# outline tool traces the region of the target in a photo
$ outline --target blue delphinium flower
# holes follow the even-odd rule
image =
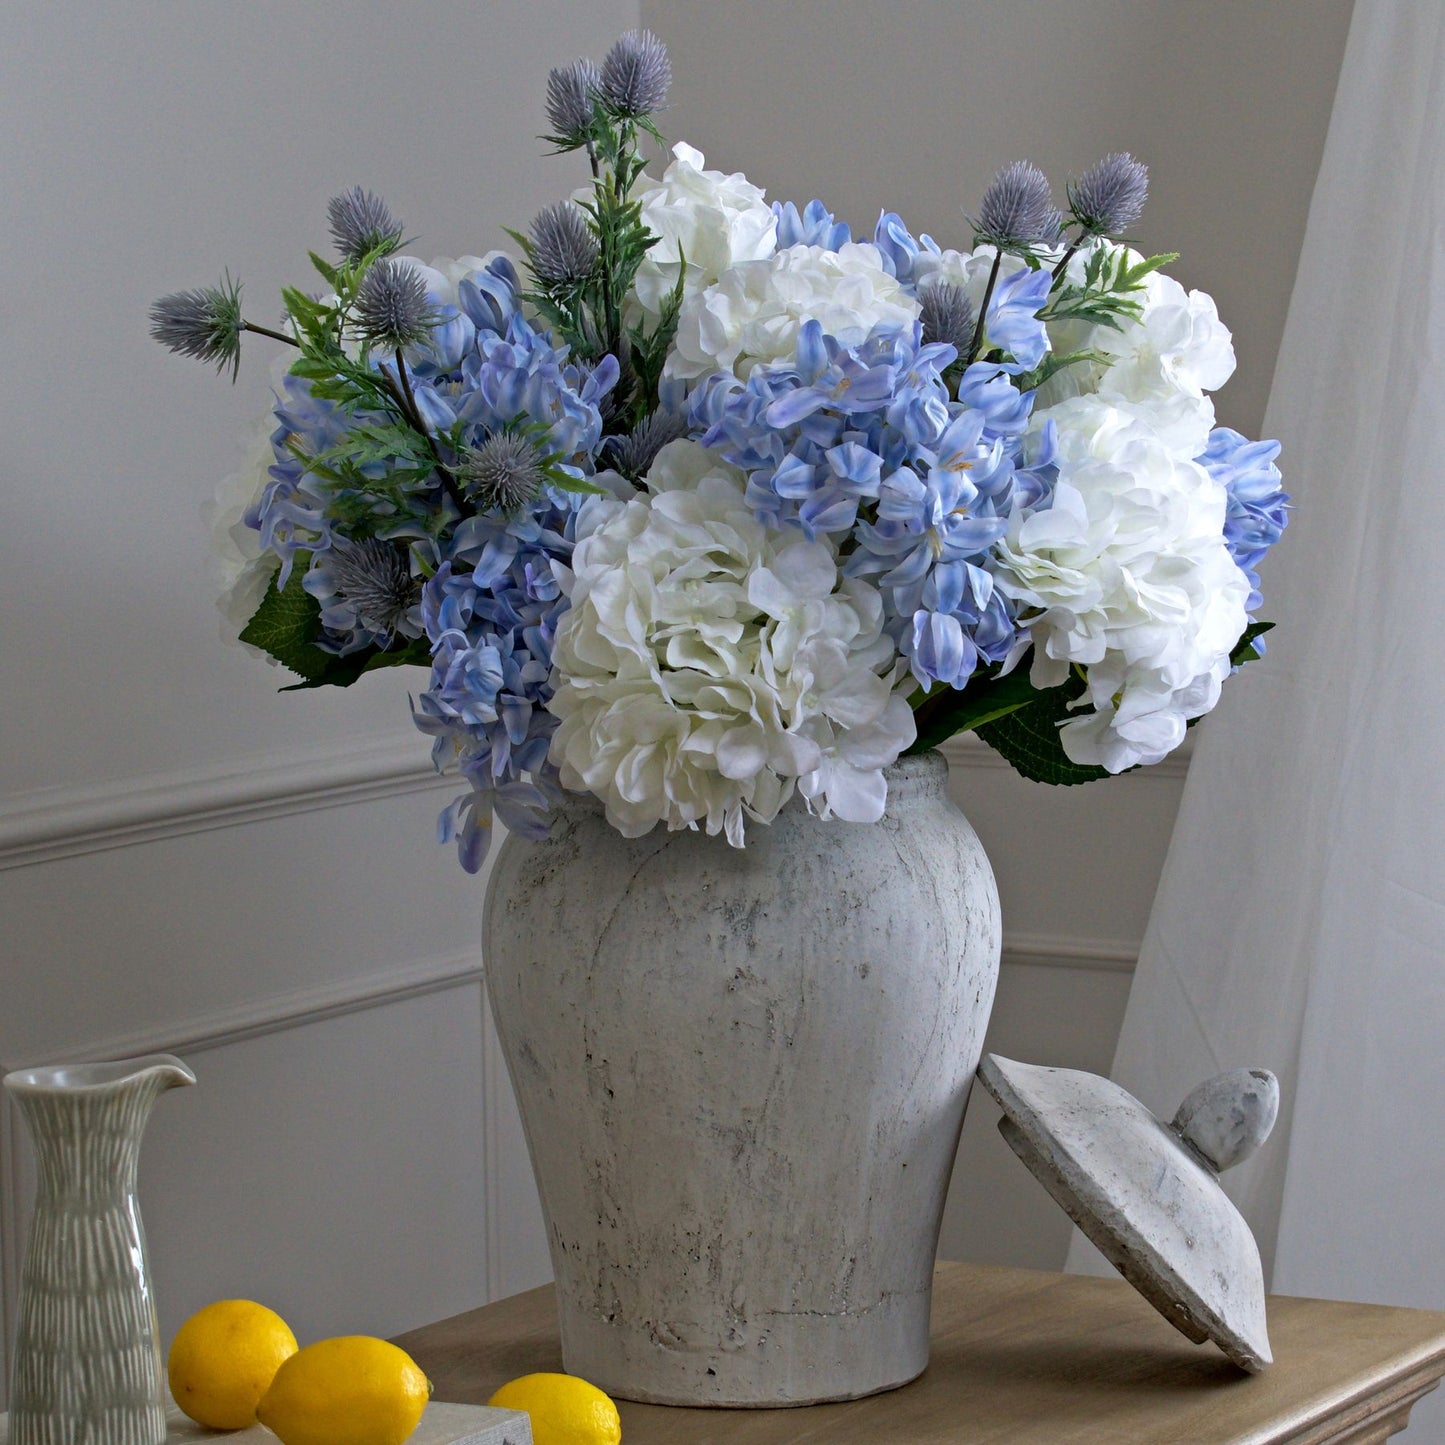
[[[845,223],[837,221],[820,200],[809,201],[801,214],[793,202],[773,203],[772,208],[777,220],[777,247],[781,250],[795,245],[804,244],[835,252],[852,240],[851,230]]]
[[[1274,461],[1281,449],[1278,440],[1251,441],[1230,428],[1222,427],[1211,430],[1206,451],[1199,460],[1224,486],[1229,497],[1223,537],[1233,559],[1250,580],[1252,590],[1246,607],[1252,614],[1262,603],[1257,567],[1269,548],[1279,539],[1288,521],[1289,496],[1281,488],[1281,474]]]
[[[1037,315],[1048,301],[1052,278],[1048,268],[1034,270],[1024,267],[1000,279],[989,302],[984,327],[989,345],[1007,353],[1023,368],[1030,369],[1039,365],[1050,346],[1046,325]]]
[[[576,512],[584,498],[552,488],[521,513],[509,518],[478,516],[461,525],[447,547],[449,555],[425,586],[421,613],[434,650],[431,684],[413,706],[415,725],[435,738],[432,755],[439,770],[455,764],[472,789],[445,809],[438,823],[442,841],[456,841],[463,867],[475,872],[484,860],[494,813],[510,829],[532,838],[546,834],[546,811],[561,791],[546,753],[557,721],[547,711],[553,637],[566,604],[553,565],[571,558]]]

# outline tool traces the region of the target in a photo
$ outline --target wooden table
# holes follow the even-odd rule
[[[1245,1376],[1210,1345],[1194,1346],[1173,1330],[1124,1281],[942,1262],[935,1276],[931,1365],[918,1380],[901,1389],[859,1401],[787,1410],[674,1409],[619,1401],[625,1445],[846,1445],[850,1442],[926,1445],[941,1442],[1019,1442],[1028,1445],[1367,1445],[1405,1429],[1412,1404],[1445,1376],[1445,1313],[1281,1297],[1269,1301],[1269,1326],[1276,1364],[1261,1376]],[[483,1403],[502,1382],[525,1373],[563,1369],[550,1285],[397,1337],[433,1380],[438,1400]]]

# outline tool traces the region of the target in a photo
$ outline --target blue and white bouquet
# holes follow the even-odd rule
[[[621,833],[700,827],[741,847],[747,819],[766,825],[795,793],[819,816],[871,822],[883,814],[889,764],[971,728],[1029,778],[1073,784],[1161,760],[1215,704],[1229,672],[1261,653],[1257,565],[1287,522],[1274,444],[1215,426],[1210,395],[1234,369],[1231,340],[1209,295],[1186,289],[1121,239],[1146,199],[1145,167],[1115,153],[1069,184],[1061,211],[1037,168],[1019,161],[998,173],[969,222],[972,250],[948,250],[889,212],[858,238],[820,202],[773,204],[743,176],[708,170],[699,151],[679,143],[658,180],[643,155],[672,78],[665,50],[649,32],[629,32],[604,58],[552,71],[546,94],[551,144],[590,162],[592,183],[537,215],[516,251],[426,263],[402,254],[403,228],[381,200],[357,187],[330,203],[336,259],[311,256],[326,294],[285,291],[288,323],[278,332],[244,319],[236,283],[163,297],[152,310],[152,334],[174,349],[235,370],[243,332],[264,332],[292,348],[263,465],[232,530],[250,549],[229,602],[242,611],[240,636],[313,685],[347,684],[374,667],[417,663],[431,674],[412,707],[440,768],[457,768],[471,788],[443,813],[441,829],[473,871],[486,857],[492,819],[538,837],[563,789],[592,792]]]

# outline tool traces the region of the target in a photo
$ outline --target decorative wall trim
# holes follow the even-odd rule
[[[137,779],[96,789],[56,789],[0,806],[0,870],[18,867],[298,813],[353,804],[416,791],[458,788],[457,778],[438,775],[430,765],[424,740],[420,737],[378,741],[339,751],[304,756],[243,772],[201,771]]]
[[[1011,933],[1006,930],[1003,937],[1002,960],[1004,965],[1014,964],[1097,971],[1132,973],[1136,965],[1140,946],[1138,941],[1070,938],[1062,935]]]
[[[92,789],[52,789],[0,804],[0,871],[299,813],[350,805],[418,791],[455,790],[460,786],[456,777],[436,774],[419,734],[375,741],[351,748],[313,754],[246,771],[202,770],[142,778]],[[957,767],[1007,769],[1010,765],[973,734],[950,739],[942,750]],[[1191,741],[1173,755],[1138,776],[1177,780],[1187,772]]]
[[[421,961],[362,977],[293,992],[196,1019],[47,1052],[43,1058],[0,1059],[0,1073],[38,1064],[126,1058],[160,1051],[186,1056],[459,987],[482,985],[482,965],[479,956],[467,954]],[[20,1221],[25,1211],[19,1193],[17,1158],[17,1117],[7,1094],[0,1106],[0,1297],[0,1336],[8,1345],[17,1309],[21,1263]],[[495,1068],[488,1069],[488,1051],[482,1039],[484,1088],[490,1089]],[[492,1234],[488,1227],[486,1273],[490,1282],[494,1267],[491,1256]],[[0,1374],[8,1381],[8,1352]],[[490,1173],[485,1187],[492,1188]],[[490,1111],[485,1126],[491,1127]]]

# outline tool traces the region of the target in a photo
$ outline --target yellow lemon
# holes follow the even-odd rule
[[[400,1445],[416,1429],[431,1393],[431,1384],[408,1354],[386,1341],[363,1335],[324,1339],[298,1351],[283,1364],[257,1409],[257,1418],[287,1445]]]
[[[184,1323],[172,1342],[168,1360],[169,1385],[176,1403],[190,1418],[209,1429],[238,1430],[256,1424],[256,1409],[281,1364],[298,1350],[296,1338],[283,1319],[266,1307],[250,1300],[221,1300],[204,1307]]]
[[[534,1373],[513,1380],[501,1387],[488,1402],[492,1406],[526,1412],[530,1416],[534,1445],[619,1445],[622,1435],[620,1418],[615,1404],[604,1392],[579,1377],[558,1373]]]

